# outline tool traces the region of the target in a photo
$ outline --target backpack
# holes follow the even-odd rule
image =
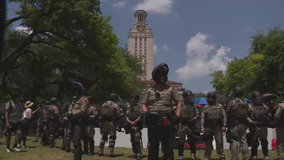
[[[101,113],[100,115],[104,118],[108,118],[116,116],[114,114],[114,106],[113,108],[114,102],[110,101],[108,101],[104,103],[101,108]]]

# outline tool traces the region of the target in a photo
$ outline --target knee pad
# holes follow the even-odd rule
[[[116,140],[117,137],[115,136],[110,136],[109,138],[113,140]]]

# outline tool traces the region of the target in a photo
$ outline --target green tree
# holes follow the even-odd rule
[[[16,91],[20,91],[28,98],[34,100],[39,98],[46,99],[55,96],[61,99],[64,99],[72,81],[81,81],[90,94],[95,96],[98,101],[111,92],[115,92],[124,97],[131,93],[140,89],[140,85],[137,85],[138,77],[143,73],[141,60],[127,54],[118,46],[119,41],[117,37],[113,32],[113,28],[109,23],[110,17],[105,16],[100,12],[99,1],[84,0],[80,1],[68,0],[57,1],[29,0],[25,1],[17,0],[9,1],[20,3],[21,10],[17,12],[18,17],[13,18],[7,22],[6,29],[14,22],[19,20],[23,21],[21,25],[27,27],[31,33],[25,32],[10,31],[6,37],[4,50],[1,54],[4,60],[0,62],[1,90],[7,93],[11,90]]]

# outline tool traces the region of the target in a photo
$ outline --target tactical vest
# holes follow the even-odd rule
[[[181,118],[184,119],[191,119],[195,117],[196,115],[196,108],[195,104],[189,105],[188,103],[187,105],[183,103],[182,105],[181,114]]]
[[[171,87],[167,88],[166,88],[163,90],[159,91],[154,88],[154,86],[148,90],[149,98],[149,107],[148,105],[149,111],[162,111],[160,112],[166,111],[164,112],[169,111],[173,109],[173,106],[171,96]]]
[[[127,111],[129,111],[127,115],[127,117],[128,117],[130,121],[135,121],[141,114],[140,109],[136,106],[131,106],[134,108],[131,108]]]
[[[208,120],[221,120],[223,118],[222,113],[221,106],[218,104],[214,105],[216,106],[208,106],[208,108],[206,108],[205,115],[205,119]]]
[[[47,113],[48,118],[51,118],[52,119],[56,117],[55,111],[55,107],[57,106],[52,105],[48,108]]]
[[[267,110],[263,105],[261,106],[253,106],[253,109],[251,113],[251,117],[249,117],[253,120],[259,120],[265,117],[265,115]]]
[[[246,119],[248,115],[248,107],[247,103],[244,100],[237,98],[232,102],[234,102],[231,110],[230,111],[229,115],[227,115],[231,118],[239,118]]]
[[[102,106],[101,111],[101,116],[104,118],[111,118],[115,116],[115,114],[114,107],[115,103],[111,101],[109,101],[105,102]]]

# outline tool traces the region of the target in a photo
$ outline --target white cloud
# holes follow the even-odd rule
[[[122,8],[126,6],[127,0],[121,0],[121,1],[110,4],[113,5],[114,7],[121,8]]]
[[[168,14],[172,12],[171,9],[172,11],[172,6],[174,2],[174,0],[142,0],[144,1],[136,5],[133,9],[136,10],[142,9],[148,12],[150,12],[158,14]]]
[[[21,26],[19,26],[15,28],[15,31],[21,34],[28,35],[32,33],[32,30],[27,27]]]
[[[159,50],[157,46],[155,44],[153,47],[154,53],[157,53]]]
[[[170,48],[166,45],[163,45],[162,48],[164,51],[168,51],[169,49]]]
[[[227,65],[227,64],[231,59],[227,57],[227,53],[230,52],[231,49],[225,46],[221,46],[217,51],[215,49],[215,45],[206,43],[206,39],[207,40],[209,36],[205,34],[199,33],[198,33],[188,41],[186,45],[186,53],[188,57],[186,64],[182,67],[176,70],[176,73],[179,79],[182,80],[186,81],[190,79],[196,78],[200,78],[208,76],[212,73],[217,70],[225,70]],[[217,52],[213,56],[209,56],[210,52],[212,51],[215,50]]]

